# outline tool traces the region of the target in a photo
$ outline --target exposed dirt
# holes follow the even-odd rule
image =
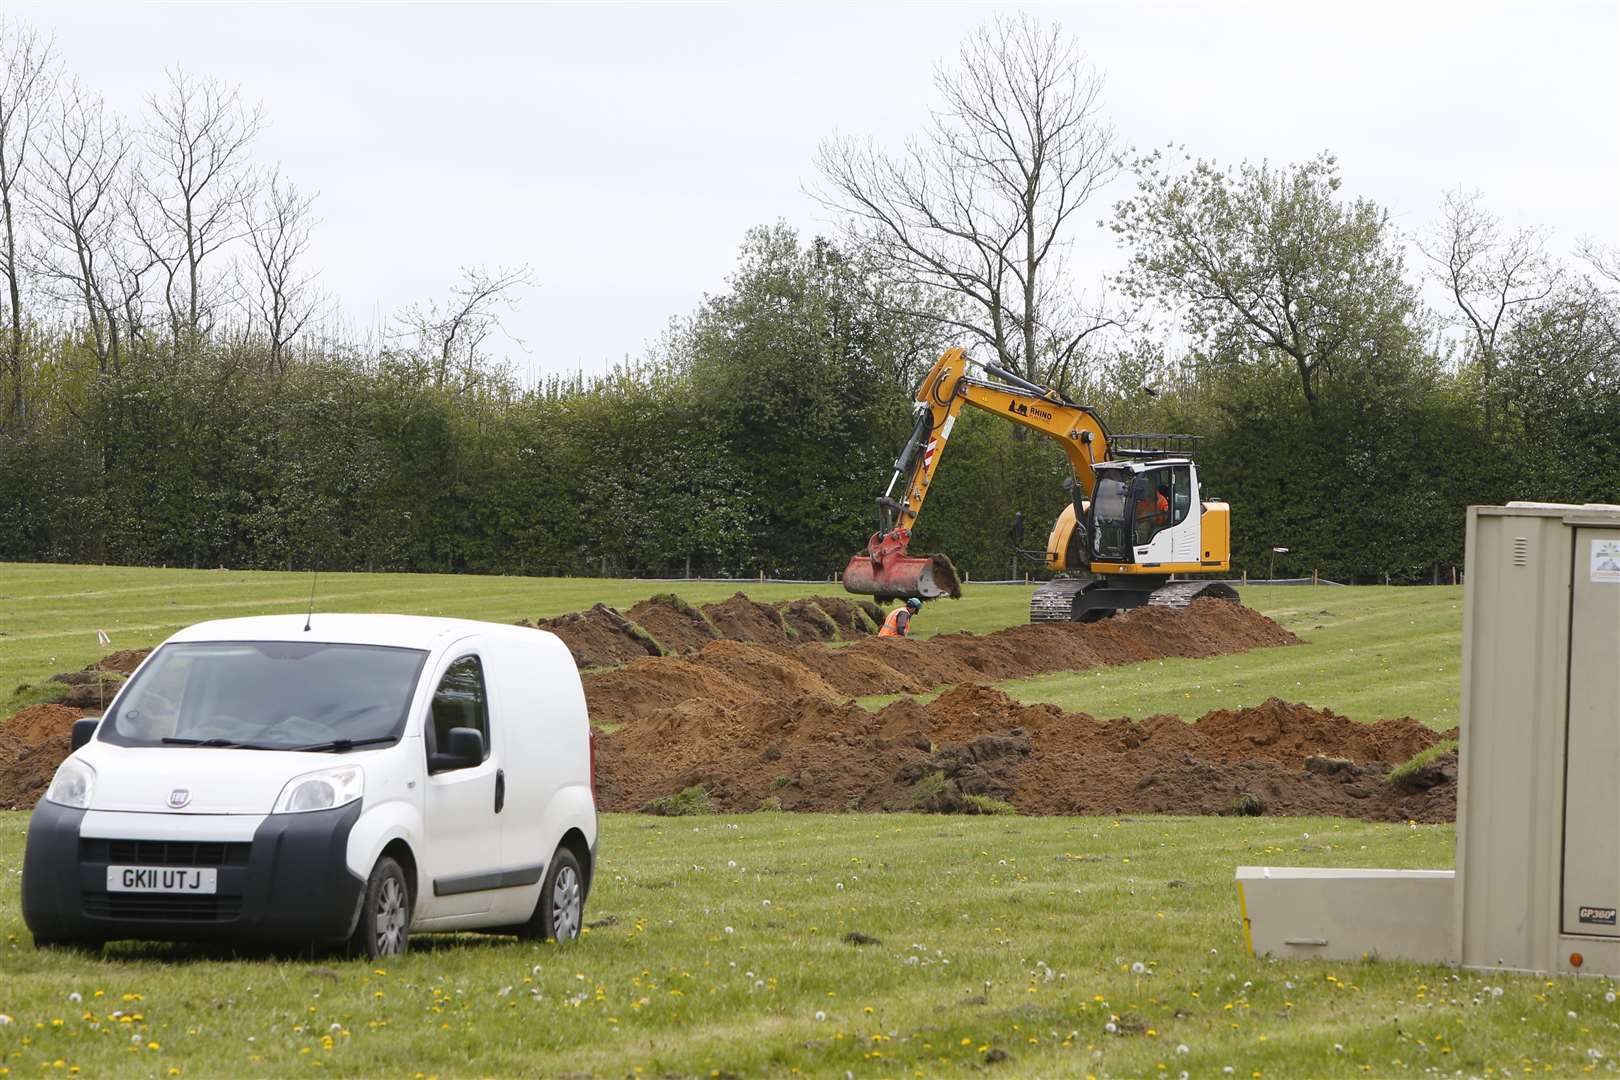
[[[58,700],[59,704],[77,708],[94,710],[99,713],[124,684],[125,676],[112,670],[104,670],[94,666],[83,671],[52,675],[49,681],[67,684],[69,688],[66,694]]]
[[[696,652],[715,639],[781,646],[792,642],[850,640],[874,634],[876,628],[860,605],[835,597],[818,597],[767,604],[754,601],[740,591],[726,601],[697,608],[674,594],[661,594],[639,602],[623,614],[600,603],[585,611],[519,624],[550,630],[565,641],[581,668],[610,667],[648,656],[678,656]]]
[[[598,794],[604,809],[630,810],[693,785],[705,787],[716,810],[751,810],[773,797],[787,810],[827,810],[985,812],[1004,802],[1030,814],[1317,814],[1381,820],[1451,821],[1455,812],[1455,779],[1420,790],[1401,790],[1382,781],[1390,765],[1445,737],[1408,718],[1363,724],[1332,713],[1273,700],[1255,708],[1212,713],[1191,725],[1169,716],[1103,722],[1048,705],[1023,706],[988,686],[958,686],[926,706],[906,698],[876,713],[813,693],[776,701],[756,699],[740,706],[689,701],[626,726],[598,740]],[[1271,736],[1257,748],[1244,724]]]
[[[136,650],[120,650],[87,667],[86,671],[96,670],[120,673],[126,675],[131,674],[152,650],[147,648]]]
[[[801,643],[813,641],[830,641],[840,638],[840,630],[838,624],[826,614],[816,600],[800,599],[777,604],[777,609],[785,625],[792,631],[794,640]]]
[[[981,636],[962,633],[925,638],[869,638],[837,648],[814,642],[801,646],[721,648],[716,641],[691,657],[642,660],[615,671],[586,673],[585,686],[593,717],[599,722],[617,723],[689,700],[737,701],[740,689],[730,685],[732,670],[747,653],[750,666],[780,668],[776,682],[784,686],[813,676],[833,689],[828,698],[919,692],[945,684],[1002,680],[1053,671],[1074,670],[1175,656],[1198,657],[1232,653],[1252,648],[1299,643],[1294,635],[1253,610],[1220,600],[1202,600],[1181,611],[1145,607],[1099,623],[1024,625]],[[661,667],[681,663],[679,678],[661,672]]]
[[[54,703],[28,707],[0,724],[0,809],[29,809],[39,800],[58,766],[68,754],[72,724],[84,714],[80,709]]]
[[[626,662],[641,657],[659,655],[659,648],[651,638],[639,632],[625,616],[601,602],[586,610],[565,614],[552,619],[539,619],[532,625],[556,634],[567,646],[579,667],[604,666]]]
[[[811,599],[814,603],[836,626],[841,637],[848,640],[855,640],[875,633],[882,619],[873,620],[862,605],[847,598],[819,596]]]
[[[683,654],[698,650],[717,636],[714,628],[699,609],[672,594],[662,594],[639,602],[628,610],[627,617],[656,639],[666,654]]]
[[[782,615],[773,606],[754,601],[740,591],[724,602],[704,605],[702,610],[716,630],[719,637],[735,641],[769,644],[784,643],[789,641]]]

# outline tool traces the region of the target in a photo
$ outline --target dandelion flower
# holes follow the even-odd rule
[[[1140,975],[1146,972],[1146,966],[1142,962],[1138,961],[1131,964],[1131,972],[1134,974]]]
[[[822,1022],[826,1020],[826,1012],[819,1010],[815,1014],[815,1020],[818,1022]]]

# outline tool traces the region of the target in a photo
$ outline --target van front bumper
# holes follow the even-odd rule
[[[348,937],[356,924],[366,883],[347,869],[346,854],[349,835],[362,810],[360,801],[334,810],[267,816],[246,841],[111,839],[80,835],[86,812],[41,800],[31,816],[23,865],[22,902],[24,920],[36,938],[73,942],[100,942],[125,939],[196,940],[280,944],[339,941]],[[108,866],[215,867],[217,890],[213,895],[108,891]]]

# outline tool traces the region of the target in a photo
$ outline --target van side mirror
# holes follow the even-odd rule
[[[1011,530],[1011,536],[1015,546],[1021,543],[1023,539],[1025,531],[1022,511],[1017,511],[1014,515]]]
[[[101,721],[101,717],[86,717],[75,721],[71,729],[70,744],[70,752],[75,751],[87,744],[93,736]]]
[[[457,727],[449,729],[448,738],[447,757],[451,759],[450,768],[458,768],[476,766],[484,761],[484,743],[482,733],[474,728]]]

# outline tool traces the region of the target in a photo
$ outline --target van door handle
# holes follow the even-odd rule
[[[504,770],[497,768],[495,787],[494,812],[500,814],[504,806],[506,789]]]

